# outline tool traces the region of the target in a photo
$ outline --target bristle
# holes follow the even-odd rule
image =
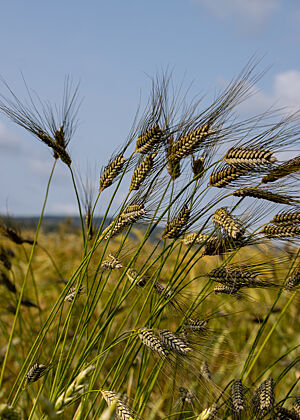
[[[256,166],[275,163],[278,160],[274,157],[272,152],[268,150],[258,149],[245,148],[241,147],[233,147],[228,150],[224,158],[225,161],[230,165],[239,165]]]
[[[283,212],[276,214],[272,220],[269,222],[278,226],[287,225],[300,224],[300,211],[292,211],[290,212]]]
[[[121,263],[114,255],[110,254],[108,255],[109,259],[110,260],[104,260],[101,265],[101,267],[103,270],[110,269],[118,269],[123,267],[123,265]]]
[[[214,133],[214,131],[209,129],[208,123],[200,127],[181,137],[173,144],[172,149],[171,155],[173,160],[179,160],[189,155],[198,149],[201,144],[207,139],[207,137]]]
[[[189,352],[193,351],[192,350],[185,342],[185,341],[170,331],[166,329],[164,329],[159,331],[159,335],[163,344],[165,347],[179,355],[184,356]]]
[[[258,233],[262,234],[268,238],[285,238],[296,237],[300,235],[300,226],[289,225],[285,226],[281,226],[267,225]]]
[[[102,191],[111,185],[116,177],[118,176],[121,171],[126,160],[123,155],[124,154],[120,154],[106,167],[100,178],[100,191]]]
[[[190,215],[190,210],[185,206],[184,206],[177,216],[167,223],[162,234],[163,239],[167,238],[171,239],[172,238],[178,238],[180,235],[182,231],[188,222]]]
[[[211,375],[209,367],[207,361],[204,361],[201,363],[200,372],[202,376],[205,380],[210,381],[211,379]]]
[[[276,168],[272,170],[266,175],[262,178],[262,182],[264,183],[273,182],[281,178],[300,171],[300,156],[294,158],[283,163]]]
[[[143,162],[134,170],[130,186],[130,191],[134,190],[138,190],[140,186],[152,169],[154,164],[154,158],[156,157],[157,153],[154,153],[147,155]]]
[[[158,337],[154,334],[153,330],[146,328],[142,328],[138,330],[138,335],[144,345],[145,345],[150,349],[158,353],[161,357],[166,358],[168,357],[169,352],[162,344],[162,343]]]
[[[253,167],[249,167],[245,166],[246,167],[238,166],[227,166],[229,167],[224,167],[222,170],[215,172],[211,174],[210,179],[208,186],[214,186],[212,187],[222,188],[226,186],[243,175],[247,174],[252,168]]]
[[[235,239],[242,236],[244,234],[245,230],[244,228],[239,221],[235,219],[225,207],[216,210],[212,218],[213,223],[218,226],[222,228],[229,236]]]
[[[139,136],[136,143],[136,147],[135,151],[142,154],[146,154],[150,152],[155,145],[161,141],[163,135],[163,131],[160,128],[158,124],[157,124]]]
[[[244,398],[243,387],[241,379],[238,379],[234,380],[231,386],[230,391],[231,400],[234,411],[239,413],[240,412],[244,410],[245,410],[245,402]]]
[[[238,197],[250,197],[260,199],[264,199],[273,202],[281,204],[285,204],[290,205],[297,201],[295,200],[294,200],[291,196],[279,194],[266,189],[255,187],[247,187],[236,190],[231,194]]]
[[[208,274],[210,279],[217,282],[222,284],[231,288],[240,288],[244,287],[251,288],[267,287],[273,284],[259,279],[256,274],[248,270],[244,269],[237,268],[229,266],[220,267],[213,270]]]

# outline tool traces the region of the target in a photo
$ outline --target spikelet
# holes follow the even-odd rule
[[[300,287],[300,267],[297,267],[293,272],[287,279],[285,286],[285,289],[290,290],[295,290],[299,285]]]
[[[237,379],[233,381],[233,382],[230,389],[230,395],[233,408],[235,412],[239,413],[244,410],[245,410],[245,401],[244,396],[243,387],[241,379]]]
[[[192,234],[187,235],[182,241],[184,245],[197,244],[201,244],[205,242],[206,241],[212,240],[217,237],[214,237],[207,234],[194,233],[190,233]]]
[[[4,285],[10,292],[15,293],[17,291],[15,286],[4,272],[0,272],[0,286],[1,284]]]
[[[199,159],[193,159],[192,164],[192,171],[195,177],[201,174],[204,170],[204,157],[200,157]]]
[[[74,300],[76,293],[77,287],[76,285],[72,287],[71,287],[69,291],[64,300],[70,302],[72,302]],[[80,286],[77,293],[77,297],[82,294],[84,289],[82,288],[84,287]]]
[[[281,226],[267,225],[258,233],[262,234],[268,238],[287,238],[296,237],[300,235],[300,226],[289,225],[285,226]]]
[[[94,235],[94,229],[92,219],[91,209],[90,206],[87,210],[85,218],[85,224],[86,230],[88,233],[88,240],[91,241]]]
[[[181,173],[180,168],[180,161],[179,159],[175,159],[172,154],[172,149],[174,142],[174,137],[170,137],[168,140],[167,155],[168,164],[167,169],[170,176],[173,182],[174,181],[179,177]]]
[[[163,132],[160,128],[158,124],[157,124],[139,136],[136,143],[136,147],[135,152],[143,154],[145,154],[149,153],[156,144],[160,142],[163,136]]]
[[[269,222],[278,226],[300,224],[300,211],[293,211],[289,212],[283,212],[276,214],[272,220]]]
[[[0,225],[0,230],[2,234],[8,238],[13,242],[19,245],[22,244],[26,243],[29,244],[33,244],[34,242],[34,240],[24,238],[21,235],[17,230],[12,227],[10,227],[6,225],[2,222]]]
[[[252,400],[255,407],[258,411],[261,416],[263,416],[267,414],[273,407],[275,399],[274,390],[274,382],[273,378],[269,378],[262,382],[261,384],[257,390],[255,392]]]
[[[114,158],[110,164],[108,164],[102,173],[100,179],[100,191],[102,191],[111,185],[116,177],[118,176],[122,169],[124,164],[125,164],[126,160],[123,155],[124,154],[120,154]]]
[[[119,269],[123,267],[123,266],[119,260],[113,255],[112,254],[108,254],[109,259],[102,262],[101,267],[103,270],[110,269]]]
[[[246,175],[252,168],[253,167],[241,166],[225,166],[220,170],[215,172],[210,175],[210,180],[207,186],[211,186],[219,188],[223,188],[230,184],[232,182],[237,179],[243,175]]]
[[[205,380],[210,381],[211,379],[211,375],[209,367],[207,361],[204,361],[201,363],[200,372],[202,376]]]
[[[217,407],[214,403],[211,407],[206,409],[201,412],[195,420],[211,420],[218,419],[218,417],[216,417],[218,413]]]
[[[248,238],[242,238],[234,239],[230,237],[226,236],[218,237],[214,237],[212,236],[206,243],[203,251],[203,255],[220,255],[233,250],[238,249],[254,242]]]
[[[143,204],[139,204],[133,205],[127,207],[120,215],[117,221],[113,221],[102,233],[99,239],[100,241],[103,237],[107,240],[110,236],[112,237],[117,235],[123,231],[126,228],[134,223],[138,220],[142,218],[146,213],[145,209]]]
[[[101,390],[102,395],[106,402],[109,407],[111,406],[115,406],[116,410],[116,415],[119,420],[134,420],[134,416],[133,412],[124,401],[120,398],[119,394],[116,393],[112,391],[109,391]]]
[[[4,404],[0,404],[0,419],[5,420],[22,420],[22,415],[20,411],[13,407],[3,403]]]
[[[292,411],[284,407],[278,406],[276,407],[275,407],[273,412],[274,416],[273,418],[274,418],[277,420],[299,420],[299,416]]]
[[[193,400],[195,399],[195,394],[187,389],[188,388],[183,387],[179,387],[179,393],[180,393],[179,397],[182,404],[193,404]]]
[[[144,328],[142,328],[138,330],[138,335],[143,344],[147,346],[150,350],[152,350],[157,353],[161,357],[165,359],[168,357],[169,352],[162,344],[161,340],[157,337],[152,329]]]
[[[232,286],[224,285],[219,286],[219,285],[214,287],[214,293],[217,294],[226,294],[233,295],[237,294],[240,289],[240,287],[236,285]]]
[[[292,409],[298,416],[300,419],[300,397],[296,397],[293,403]]]
[[[184,323],[184,328],[189,332],[198,333],[202,333],[206,331],[207,331],[208,321],[209,320],[203,319],[196,319],[188,318]]]
[[[287,195],[283,195],[278,193],[275,193],[267,189],[255,187],[246,187],[237,190],[232,193],[232,195],[239,197],[250,197],[254,198],[267,200],[275,203],[284,204],[290,205],[298,201],[294,200],[291,196]]]
[[[206,124],[198,128],[185,135],[181,136],[172,146],[171,156],[174,161],[179,160],[189,155],[198,149],[203,142],[207,139],[207,137],[214,133],[214,131],[209,129],[209,125]]]
[[[258,278],[256,274],[248,270],[234,267],[234,266],[227,265],[227,266],[214,269],[208,274],[211,280],[215,281],[229,287],[238,288],[246,287],[251,288],[267,287],[271,285],[274,286],[269,282],[263,281]]]
[[[38,103],[35,103],[25,83],[29,97],[29,101],[31,108],[25,103],[23,105],[6,82],[2,80],[4,84],[10,92],[12,99],[7,98],[1,94],[0,105],[0,110],[14,122],[32,134],[53,150],[55,160],[59,157],[63,162],[69,166],[71,165],[71,159],[66,149],[74,133],[76,126],[76,116],[79,108],[78,101],[78,85],[73,89],[71,80],[67,77],[65,81],[62,105],[59,107],[52,107],[48,102],[44,103],[38,98]]]
[[[67,166],[71,166],[72,161],[71,158],[66,149],[66,143],[64,135],[63,126],[61,126],[56,132],[54,138],[55,136],[55,140],[53,143],[53,139],[49,139],[50,143],[50,146],[53,150],[53,155],[55,159],[56,159],[60,158],[62,162],[64,162]]]
[[[26,381],[26,384],[29,383],[35,382],[36,381],[42,377],[50,370],[51,366],[51,364],[42,364],[38,362],[34,362],[28,370],[25,377]]]
[[[61,414],[68,405],[75,401],[78,397],[84,390],[87,384],[87,380],[89,375],[95,370],[95,366],[91,365],[79,373],[69,386],[57,399],[55,403],[54,407],[57,412],[57,414]]]
[[[0,260],[5,268],[8,270],[10,270],[12,266],[10,259],[11,255],[9,251],[2,246],[0,246]]]
[[[170,331],[166,329],[164,329],[159,331],[159,335],[163,346],[177,354],[183,356],[185,356],[187,353],[192,351],[192,348],[189,347],[183,339],[179,337],[175,334]]]
[[[177,216],[173,218],[170,222],[167,222],[167,223],[162,234],[162,239],[168,238],[172,239],[173,238],[178,238],[180,235],[182,231],[187,224],[190,216],[190,210],[186,207],[188,206],[184,206]]]
[[[134,171],[132,177],[129,191],[136,190],[138,190],[140,186],[152,169],[154,164],[154,158],[156,157],[157,153],[151,153],[153,154],[148,154],[144,160]]]
[[[147,284],[148,280],[149,279],[145,276],[142,277],[138,275],[137,271],[134,269],[128,269],[126,273],[127,276],[132,283],[136,283],[134,284],[139,287],[143,287]]]
[[[298,156],[281,164],[264,176],[261,181],[264,183],[273,182],[281,178],[300,171],[300,156]]]
[[[213,223],[218,226],[222,228],[229,236],[235,239],[239,238],[240,237],[244,234],[245,230],[245,229],[238,220],[235,219],[225,207],[216,210],[212,218]]]
[[[274,157],[272,152],[268,150],[260,149],[238,147],[234,147],[229,149],[224,157],[225,162],[233,166],[237,165],[256,166],[270,164],[274,163],[278,160]]]

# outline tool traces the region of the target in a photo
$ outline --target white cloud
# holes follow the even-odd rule
[[[251,88],[253,95],[244,103],[242,104],[240,108],[243,112],[259,113],[271,108],[285,108],[284,113],[291,112],[295,112],[296,110],[300,110],[300,71],[296,70],[290,70],[288,71],[277,74],[274,78],[271,91],[268,93],[264,92],[256,87]]]
[[[204,6],[219,18],[223,20],[230,19],[242,26],[246,23],[250,25],[254,25],[257,27],[261,26],[263,22],[270,18],[273,13],[278,9],[281,0],[192,0],[193,3],[200,4]]]

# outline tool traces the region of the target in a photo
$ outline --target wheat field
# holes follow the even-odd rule
[[[0,111],[53,151],[53,165],[46,188],[41,215],[36,230],[26,230],[9,218],[1,220],[0,276],[1,304],[0,368],[0,416],[4,419],[150,419],[300,419],[299,360],[299,240],[300,228],[299,183],[300,157],[293,152],[299,148],[300,126],[299,113],[273,109],[244,119],[239,117],[239,105],[251,96],[251,87],[264,74],[257,71],[257,60],[251,59],[239,75],[215,95],[208,106],[197,94],[191,101],[182,87],[174,88],[171,73],[162,71],[153,78],[148,100],[144,108],[140,106],[128,135],[95,180],[88,177],[86,181],[74,169],[68,146],[75,132],[79,110],[79,87],[66,78],[62,102],[59,106],[40,101],[22,102],[6,82],[7,94],[1,92]],[[62,223],[54,233],[44,230],[43,220],[53,174],[58,164],[63,165],[70,174],[77,199],[80,224],[78,230]],[[99,221],[93,216],[104,195],[107,208]],[[121,205],[116,205],[120,196],[125,197]]]

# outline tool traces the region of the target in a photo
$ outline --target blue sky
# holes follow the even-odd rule
[[[253,54],[264,55],[260,69],[272,66],[256,87],[257,93],[240,112],[253,113],[260,112],[274,103],[300,108],[300,2],[295,0],[142,0],[79,1],[73,0],[57,1],[13,1],[2,4],[0,19],[0,73],[21,99],[25,97],[21,71],[29,87],[38,93],[41,98],[59,103],[65,75],[70,74],[75,82],[80,80],[80,95],[83,99],[79,115],[79,126],[69,148],[75,168],[79,168],[84,178],[88,164],[94,171],[94,183],[98,186],[100,168],[105,165],[114,149],[127,137],[141,93],[146,98],[150,87],[149,75],[154,76],[158,70],[168,68],[174,69],[174,78],[179,82],[184,78],[188,84],[193,81],[193,93],[210,92],[238,74]],[[46,184],[53,161],[51,154],[47,147],[0,115],[0,213],[8,212],[13,215],[36,215],[40,212]],[[73,214],[77,211],[74,193],[71,187],[69,171],[61,162],[56,169],[47,207],[46,214]],[[0,85],[0,93],[6,93],[4,86]]]

